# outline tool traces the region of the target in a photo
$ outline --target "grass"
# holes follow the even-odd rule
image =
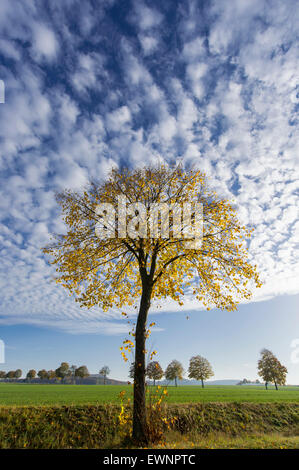
[[[119,394],[122,390],[126,390],[126,397],[132,397],[132,385],[119,386],[115,385],[40,385],[0,383],[0,407],[10,405],[20,406],[27,405],[73,405],[94,404],[119,403]],[[282,387],[277,391],[274,389],[266,390],[262,387],[258,386],[207,386],[203,389],[199,386],[180,386],[178,387],[170,386],[167,388],[169,395],[167,401],[169,403],[243,402],[261,403],[278,402],[299,402],[299,387]]]
[[[278,448],[282,447],[299,448],[299,403],[202,403],[204,404],[168,405],[166,410],[168,417],[177,417],[170,429],[166,431],[166,448]],[[125,436],[118,420],[120,405],[51,406],[35,407],[31,406],[5,407],[0,407],[0,448],[102,448],[107,449],[128,447],[123,440]]]
[[[246,434],[235,437],[229,436],[222,434],[212,434],[208,436],[204,436],[194,433],[187,434],[183,436],[179,433],[175,432],[171,432],[167,434],[167,443],[166,445],[168,449],[299,449],[299,436],[287,436],[283,434],[275,433],[251,435],[252,434]],[[155,448],[165,448],[165,445],[155,446]]]
[[[208,386],[203,389],[199,386],[169,386],[165,412],[168,418],[177,417],[169,429],[165,428],[166,436],[166,448],[299,448],[299,387],[281,387],[278,391],[274,389],[266,390],[262,387],[248,386]],[[40,385],[0,383],[0,448],[123,448],[129,445],[123,440],[129,429],[123,429],[119,424],[120,403],[119,392],[126,390],[125,401],[132,396],[132,385],[121,386],[71,385]],[[154,387],[149,388],[154,391]]]

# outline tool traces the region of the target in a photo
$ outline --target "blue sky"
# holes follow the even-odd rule
[[[185,166],[194,165],[207,172],[214,188],[221,196],[235,199],[241,220],[256,227],[250,246],[250,256],[258,265],[264,284],[254,295],[250,303],[240,306],[237,312],[203,311],[190,297],[182,308],[171,302],[166,303],[160,312],[151,314],[158,327],[151,339],[164,367],[173,358],[181,359],[186,368],[191,355],[200,354],[210,358],[218,378],[257,378],[255,366],[261,347],[271,348],[289,367],[288,382],[299,383],[299,364],[291,361],[291,342],[299,337],[298,310],[299,286],[298,223],[298,51],[297,47],[298,9],[295,1],[258,0],[202,1],[139,1],[15,0],[2,0],[0,4],[0,78],[5,84],[5,103],[0,105],[0,233],[1,255],[0,282],[0,337],[6,342],[6,363],[0,365],[2,369],[55,368],[63,359],[78,365],[85,362],[92,373],[105,363],[109,364],[114,378],[126,378],[127,370],[118,350],[128,328],[116,310],[103,314],[99,309],[84,310],[60,287],[50,282],[54,273],[39,249],[49,241],[49,234],[65,230],[54,197],[55,191],[65,188],[80,189],[90,177],[104,177],[113,166],[128,165],[132,167],[159,161],[174,163],[180,158]]]

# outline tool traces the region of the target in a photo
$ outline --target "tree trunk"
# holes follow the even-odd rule
[[[204,384],[203,379],[201,379],[202,387],[203,388],[204,388]]]
[[[154,387],[155,385],[155,378],[154,380]]]
[[[268,389],[267,384],[268,386],[267,382],[265,382],[265,386],[266,390]]]
[[[175,377],[175,385],[177,388],[177,377]]]
[[[275,387],[277,391],[278,389],[278,387],[276,381],[274,381]]]
[[[149,311],[152,288],[146,273],[142,280],[142,293],[138,317],[136,326],[135,339],[135,357],[134,380],[134,394],[133,417],[133,428],[132,439],[140,444],[148,444],[148,435],[146,415],[145,386],[145,354],[146,326],[148,311]]]

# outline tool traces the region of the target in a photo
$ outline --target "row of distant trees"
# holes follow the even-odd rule
[[[261,352],[261,356],[258,362],[258,374],[264,380],[266,389],[269,383],[273,383],[277,391],[279,385],[285,385],[286,382],[287,368],[281,364],[271,350],[263,349]],[[71,381],[75,384],[76,378],[87,378],[90,374],[85,365],[78,367],[74,365],[70,366],[67,362],[62,362],[60,366],[55,370],[48,370],[43,369],[37,372],[33,369],[29,370],[26,376],[28,381],[37,377],[41,380],[50,380],[57,379],[63,381]],[[156,380],[160,380],[165,376],[166,380],[175,381],[175,386],[177,386],[177,380],[182,380],[184,375],[184,369],[182,364],[178,360],[174,360],[169,363],[164,372],[158,361],[151,361],[146,368],[146,377],[153,381],[155,386]],[[204,382],[215,374],[210,363],[205,357],[198,355],[190,358],[188,373],[188,378],[200,381],[204,388]],[[18,369],[10,372],[0,371],[0,379],[19,379],[22,375],[22,370]],[[103,377],[105,385],[110,371],[109,366],[103,366],[98,374]],[[134,361],[129,369],[129,377],[134,378]],[[250,382],[245,379],[241,383],[245,384]],[[257,379],[256,383],[260,383]]]
[[[239,385],[254,384],[260,385],[258,384],[262,383],[258,380],[260,379],[256,379],[255,381],[252,381],[248,379],[244,378],[243,380],[236,384]]]
[[[38,371],[31,369],[27,372],[26,376],[27,382],[38,377],[41,380],[52,380],[57,379],[61,381],[70,381],[75,383],[77,377],[82,379],[90,376],[88,368],[84,365],[78,367],[74,365],[70,365],[66,362],[62,362],[60,366],[55,370],[50,370],[42,369]],[[22,375],[22,369],[16,369],[18,370],[5,372],[6,371],[0,371],[0,379],[19,379]],[[110,374],[110,370],[108,366],[103,366],[99,372],[99,373],[104,379],[104,385],[106,382],[106,377]]]
[[[286,383],[287,368],[281,364],[272,351],[265,349],[261,350],[261,356],[258,362],[258,374],[264,380],[266,389],[268,389],[268,384],[271,383],[275,385],[276,390],[278,390],[278,385],[285,385]],[[175,381],[175,386],[177,386],[177,380],[183,380],[184,370],[183,365],[177,360],[173,360],[164,371],[158,361],[151,361],[146,368],[146,377],[154,381],[154,385],[155,385],[156,380],[161,380],[165,375],[165,379],[171,381]],[[201,381],[202,387],[204,387],[204,381],[212,377],[214,373],[211,365],[207,359],[199,355],[192,357],[189,362],[188,375],[189,378]],[[129,372],[129,377],[134,378],[134,363],[132,363]],[[244,379],[240,384],[253,383]],[[260,384],[259,379],[255,383]]]
[[[13,378],[19,379],[22,375],[22,370],[20,369],[18,369],[14,371],[4,372],[6,371],[0,371],[0,379],[5,379],[3,378],[11,379],[15,379]]]
[[[154,386],[156,381],[156,380],[160,380],[165,376],[166,380],[175,381],[175,386],[177,386],[177,380],[183,380],[184,370],[183,365],[177,360],[173,360],[167,367],[164,372],[158,361],[152,361],[147,365],[146,370],[146,375],[149,379],[154,381]],[[202,387],[204,387],[204,381],[208,379],[214,375],[211,365],[207,359],[199,355],[193,356],[190,360],[188,372],[188,377],[196,380],[201,381]],[[134,363],[132,363],[129,372],[129,377],[134,378]]]

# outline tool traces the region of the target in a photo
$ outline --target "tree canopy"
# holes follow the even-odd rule
[[[55,370],[55,373],[57,377],[62,379],[63,380],[67,377],[71,375],[71,372],[69,364],[66,362],[62,362],[60,366],[60,367]]]
[[[175,384],[177,387],[177,379],[182,380],[184,372],[184,369],[181,363],[177,360],[173,360],[167,367],[165,371],[165,378],[168,380],[175,380]]]
[[[273,353],[273,352],[267,349],[263,349],[261,352],[261,357],[258,362],[258,374],[262,377],[266,384],[266,389],[268,383],[274,383],[277,390],[277,385],[285,385],[286,382],[287,368],[283,366]]]
[[[88,369],[85,365],[78,367],[75,372],[75,376],[80,378],[84,378],[89,376],[90,375]]]
[[[154,381],[154,385],[155,385],[155,381],[158,380],[162,379],[164,373],[162,368],[158,361],[150,361],[146,368],[146,376],[150,379]]]
[[[48,373],[45,369],[43,369],[39,371],[38,372],[37,374],[38,376],[41,380],[47,380],[49,378]]]
[[[22,375],[22,370],[21,369],[17,369],[15,372],[15,378],[20,378]]]
[[[201,380],[202,384],[202,388],[204,385],[204,381],[213,376],[214,374],[213,370],[211,365],[207,359],[199,355],[195,356],[193,356],[190,360],[188,372],[189,372],[188,376],[190,377],[188,378],[193,378],[196,380]]]
[[[99,372],[100,375],[104,377],[104,384],[106,384],[106,378],[110,373],[110,368],[107,366],[103,366]]]
[[[26,376],[27,379],[31,379],[36,377],[37,373],[36,374],[36,370],[32,369],[30,370],[29,370]]]
[[[100,184],[92,183],[82,194],[66,190],[57,195],[57,200],[61,206],[64,219],[69,229],[66,235],[54,235],[56,241],[43,250],[52,255],[52,263],[57,265],[57,281],[76,295],[76,301],[89,308],[97,304],[104,310],[133,304],[142,294],[142,282],[141,269],[144,274],[151,275],[153,287],[151,297],[160,299],[170,297],[182,304],[184,295],[183,289],[192,280],[193,295],[207,307],[214,306],[231,310],[236,308],[237,300],[250,298],[251,293],[247,286],[248,280],[253,279],[256,285],[260,285],[256,268],[249,263],[247,252],[242,240],[251,236],[251,231],[239,223],[236,216],[236,210],[230,202],[220,198],[208,188],[205,176],[202,172],[191,170],[186,172],[179,168],[173,169],[161,167],[130,170],[112,170],[106,181]],[[126,226],[130,228],[129,233],[119,233],[115,237],[100,239],[97,235],[96,227],[101,218],[97,212],[97,206],[101,203],[119,207],[119,196],[123,196],[131,204],[143,203],[148,211],[151,205],[158,203],[170,205],[198,202],[203,205],[203,218],[204,230],[201,249],[186,249],[186,238],[174,236],[173,231],[175,227],[174,220],[170,219],[170,232],[168,239],[149,237],[149,231],[133,230],[138,222],[138,216],[127,210],[127,219]],[[150,227],[150,212],[146,216],[147,227]],[[116,218],[116,226],[120,225],[120,214]],[[107,229],[107,235],[112,232]]]

